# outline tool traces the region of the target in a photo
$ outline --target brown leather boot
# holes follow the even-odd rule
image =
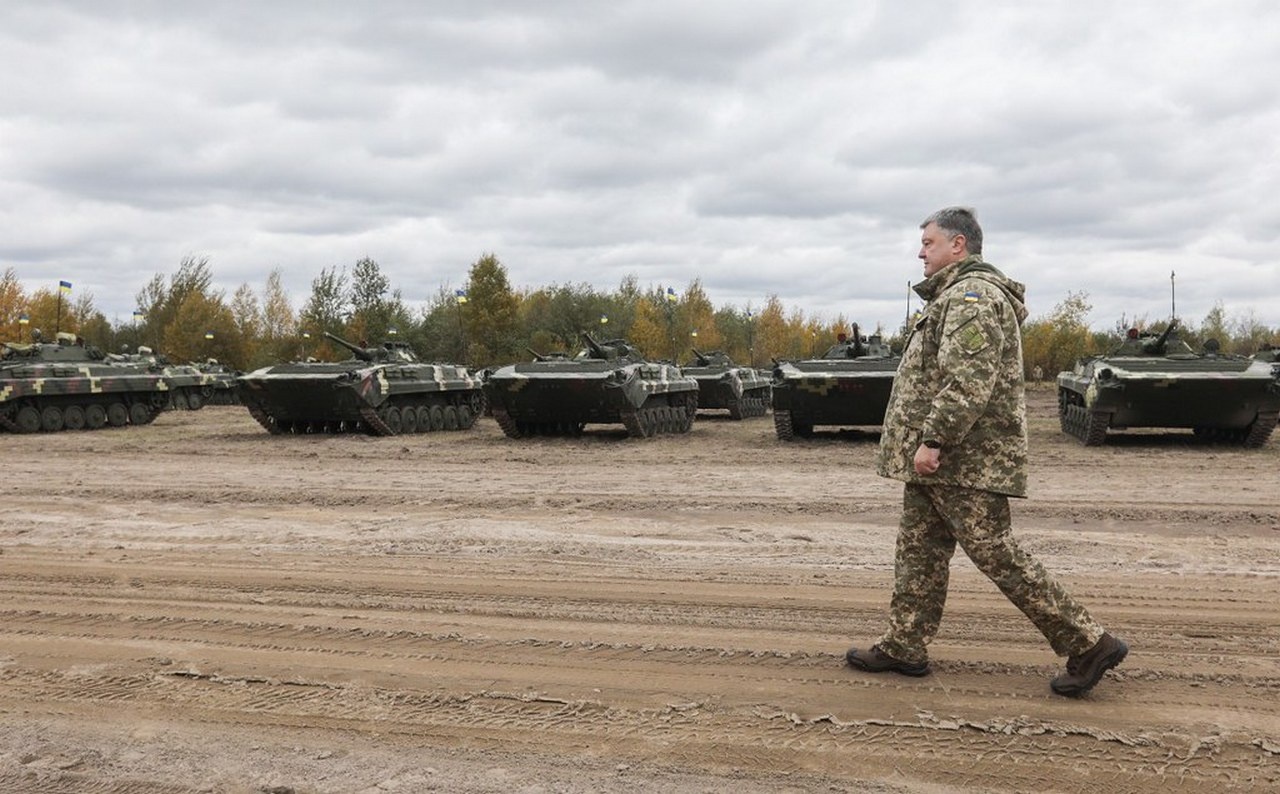
[[[904,662],[886,653],[876,644],[866,651],[860,651],[856,648],[850,648],[846,654],[846,660],[849,665],[857,669],[873,673],[886,672],[890,671],[909,676],[923,676],[929,673],[929,664],[927,660],[921,663],[912,663]]]
[[[1077,697],[1087,692],[1100,681],[1106,671],[1113,668],[1125,659],[1129,650],[1127,644],[1108,633],[1104,633],[1097,643],[1085,653],[1069,657],[1066,664],[1066,672],[1052,679],[1051,688],[1057,694],[1072,697]]]

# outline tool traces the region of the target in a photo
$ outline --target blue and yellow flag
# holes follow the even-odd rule
[[[457,303],[462,304],[467,303],[467,291],[463,289],[456,289],[455,292],[455,296]]]
[[[68,294],[72,291],[72,286],[71,282],[64,280],[60,280],[59,285],[60,292],[64,294]]]
[[[207,340],[211,340],[214,339],[214,333],[211,331],[206,331],[203,337]]]
[[[29,314],[24,312],[19,315],[18,320],[19,325],[23,326],[28,325],[30,321]]]
[[[671,286],[666,289],[666,297],[668,301],[674,302],[678,300],[678,297],[675,291]]]
[[[139,310],[135,310],[133,313],[133,320],[135,323],[140,321],[144,319],[144,314]]]

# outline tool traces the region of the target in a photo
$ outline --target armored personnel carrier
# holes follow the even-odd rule
[[[680,369],[684,375],[694,378],[699,388],[698,409],[727,409],[730,417],[735,420],[764,415],[770,406],[771,386],[768,377],[755,368],[737,366],[726,353],[719,351],[703,352],[693,349],[694,359]]]
[[[665,433],[686,433],[691,429],[698,406],[698,383],[674,365],[647,361],[632,345],[621,339],[599,342],[583,333],[585,348],[572,358],[565,354],[541,355],[534,351],[535,361],[504,366],[490,375],[484,388],[494,417],[509,438],[542,435],[578,435],[588,423],[623,424],[631,437],[643,438]]]
[[[210,358],[203,362],[190,364],[204,377],[204,386],[202,390],[206,404],[215,405],[236,405],[240,403],[237,391],[237,381],[242,372],[231,368],[221,363],[215,358]]]
[[[272,434],[285,434],[357,432],[378,435],[469,429],[484,410],[481,379],[460,365],[421,362],[405,342],[384,342],[381,347],[361,347],[326,332],[328,338],[350,351],[353,358],[336,362],[304,361],[265,367],[241,376],[236,380],[239,400],[265,429]]]
[[[780,360],[775,362],[772,384],[772,404],[776,434],[779,440],[787,441],[810,436],[816,426],[865,426],[882,424],[900,359],[878,335],[863,337],[855,324],[850,335],[844,336],[820,358],[794,361]]]
[[[1212,339],[1206,350],[1198,354],[1176,335],[1176,321],[1171,321],[1161,334],[1143,334],[1132,328],[1119,346],[1108,354],[1081,359],[1072,370],[1057,376],[1060,428],[1089,446],[1104,445],[1109,430],[1133,428],[1190,428],[1197,435],[1253,448],[1265,444],[1275,427],[1280,410],[1280,366],[1260,356],[1248,357],[1220,353]]]
[[[175,382],[165,374],[140,366],[108,362],[105,355],[94,347],[84,345],[74,334],[58,333],[54,343],[45,342],[36,331],[33,342],[26,344],[4,343],[0,351],[0,429],[19,433],[49,432],[149,424],[161,411],[173,405]]]
[[[171,398],[168,407],[186,410],[198,410],[213,401],[216,395],[225,390],[234,388],[234,377],[205,371],[196,365],[185,364],[173,365],[165,356],[155,353],[149,346],[139,346],[133,354],[126,350],[116,354],[108,354],[105,358],[107,362],[113,365],[138,368],[164,377],[170,388]]]

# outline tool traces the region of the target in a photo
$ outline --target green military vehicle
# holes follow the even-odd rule
[[[328,332],[324,335],[351,352],[353,358],[335,362],[302,361],[264,367],[237,378],[237,397],[255,419],[272,435],[357,432],[380,436],[470,429],[485,409],[481,379],[462,365],[421,362],[407,343],[387,341],[380,347],[360,347]]]
[[[817,426],[878,426],[882,424],[901,356],[895,355],[879,335],[862,336],[856,323],[850,335],[844,335],[820,358],[801,360],[779,360],[774,363],[772,385],[772,406],[777,439],[784,441],[810,437]]]
[[[497,422],[508,437],[579,435],[588,424],[622,424],[630,437],[643,438],[669,433],[687,433],[691,429],[698,406],[698,383],[672,364],[648,361],[623,338],[599,342],[584,332],[584,348],[572,358],[566,354],[541,355],[532,350],[535,360],[501,367],[488,376],[485,386],[488,403]]]
[[[1081,359],[1072,370],[1057,375],[1059,413],[1061,429],[1089,446],[1104,445],[1109,431],[1133,428],[1188,428],[1199,436],[1252,448],[1263,446],[1275,428],[1280,411],[1280,365],[1263,354],[1251,357],[1223,354],[1212,340],[1198,353],[1177,336],[1175,319],[1159,335],[1131,329],[1118,347],[1107,354]]]
[[[680,369],[683,374],[693,378],[699,386],[698,410],[727,410],[730,418],[736,420],[763,415],[768,411],[771,397],[771,384],[768,376],[755,368],[736,365],[728,355],[721,351],[703,352],[693,349],[694,358]]]

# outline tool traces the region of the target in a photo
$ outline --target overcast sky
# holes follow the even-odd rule
[[[0,271],[11,266],[29,291],[68,279],[113,320],[129,321],[137,292],[155,273],[172,274],[185,256],[208,257],[218,287],[230,293],[246,281],[259,291],[277,266],[297,307],[322,269],[372,257],[411,305],[465,282],[471,262],[496,253],[515,287],[587,282],[608,291],[632,273],[643,287],[701,282],[714,304],[758,305],[775,293],[788,308],[895,328],[906,311],[907,284],[920,278],[918,222],[941,205],[973,205],[986,230],[986,259],[1027,284],[1032,315],[1046,314],[1072,290],[1088,293],[1094,327],[1109,328],[1123,315],[1161,321],[1170,310],[1170,272],[1176,271],[1177,313],[1197,324],[1215,304],[1280,328],[1280,5],[1274,1],[864,2],[857,0],[629,0],[133,2],[31,0],[0,5]]]

